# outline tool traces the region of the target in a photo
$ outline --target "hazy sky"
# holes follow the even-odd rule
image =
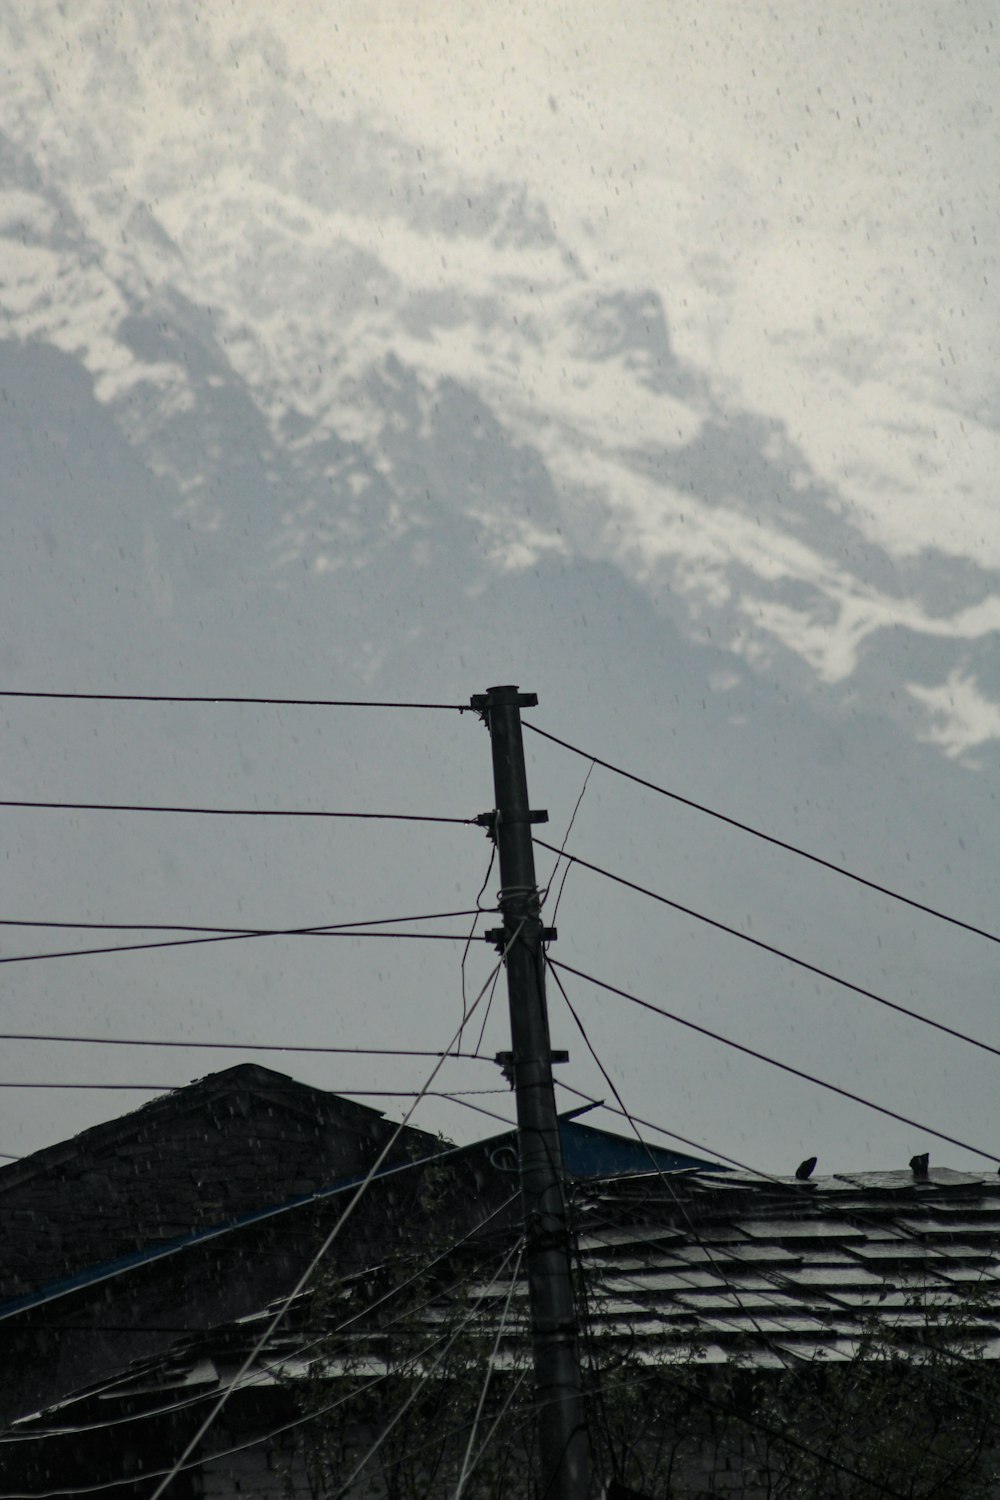
[[[3,665],[7,686],[462,700],[500,679],[540,691],[539,722],[650,777],[966,918],[994,928],[996,778],[1000,742],[998,453],[996,28],[989,4],[677,5],[262,4],[55,7],[7,0],[0,128],[6,132],[0,253],[5,525]],[[4,905],[16,917],[289,924],[470,906],[486,868],[479,834],[205,824],[12,814]],[[379,721],[301,713],[6,706],[3,796],[480,812],[490,801],[486,739],[468,718]],[[993,1056],[951,1042],[574,872],[559,916],[560,958],[972,1143],[994,1149]],[[456,1021],[457,956],[444,944],[287,943],[7,966],[1,979],[6,1029],[202,1037],[440,1046]],[[996,949],[786,860],[594,773],[570,847],[676,899],[995,1044]],[[588,994],[590,1024],[633,1109],[715,1149],[788,1170],[816,1150],[825,1169],[903,1164],[918,1147],[955,1163],[972,1157],[629,1012]],[[10,1044],[7,1079],[181,1082],[230,1058]],[[0,1151],[25,1151],[123,1107],[129,1096],[9,1091],[0,1100]],[[560,841],[587,767],[531,741],[532,792]],[[419,1087],[413,1067],[340,1068],[268,1055],[266,1060],[326,1087]],[[555,1028],[582,1089],[607,1094],[565,1014]],[[488,1122],[443,1104],[421,1121],[466,1137]],[[466,1088],[500,1085],[486,1063],[449,1080]],[[52,932],[4,938],[6,954],[46,945]],[[502,1007],[493,1008],[485,1049],[504,1046]],[[468,972],[474,992],[488,969],[478,950]]]

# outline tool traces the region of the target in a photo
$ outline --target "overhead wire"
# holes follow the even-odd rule
[[[702,1154],[707,1159],[715,1158],[731,1167],[784,1189],[788,1186],[787,1180],[724,1152],[694,1140],[624,1108],[613,1106],[572,1085],[556,1079],[557,1086],[566,1092],[626,1121],[634,1128],[638,1124]],[[952,1268],[964,1269],[964,1262],[958,1259],[945,1248],[926,1241],[918,1232],[894,1220],[891,1227],[897,1239],[920,1245]],[[851,1218],[861,1224],[882,1232],[887,1228],[886,1223],[852,1207],[850,1211]],[[836,1219],[839,1211],[836,1206],[810,1199],[810,1209],[822,1216]],[[1000,1276],[984,1272],[984,1279],[1000,1282]],[[838,1177],[849,1183],[853,1180],[851,1174],[840,1173]]]
[[[387,918],[357,919],[352,921],[288,929],[277,928],[272,925],[261,927],[232,926],[225,924],[199,924],[140,922],[77,921],[24,918],[0,918],[0,927],[113,931],[160,931],[242,936],[271,935],[278,932],[309,934],[354,928],[374,927],[481,915],[492,908],[478,907]]]
[[[843,865],[813,853],[702,803],[682,795],[611,762],[582,749],[525,719],[524,728],[625,779],[804,859],[891,899],[993,942],[1000,943],[1000,935],[913,898],[863,876]]]
[[[1000,1156],[933,1128],[860,1095],[732,1039],[648,1001],[572,966],[550,959],[551,967],[571,973],[604,990],[744,1054],[896,1120],[993,1162],[1000,1163]]]
[[[581,789],[573,808],[552,873],[542,893],[539,905],[543,907],[547,900],[558,871],[566,845],[574,827],[579,810],[585,796],[594,767],[592,762],[587,770]],[[558,890],[551,926],[555,925],[558,910],[571,866],[568,863]]]
[[[598,1054],[580,1017],[548,958],[547,964],[585,1044],[619,1106],[617,1111],[628,1123],[640,1145],[646,1150],[652,1167],[687,1226],[688,1233],[705,1255],[712,1272],[727,1289],[764,1344],[783,1366],[787,1373],[800,1385],[805,1375],[796,1357],[769,1338],[743,1300],[741,1290],[720,1265],[700,1234],[686,1206],[675,1190],[668,1175],[655,1159],[638,1128],[638,1121],[626,1107],[620,1092]],[[781,1291],[798,1297],[801,1291],[794,1277],[773,1268],[758,1268],[757,1273]],[[640,1295],[650,1296],[649,1290],[641,1281],[621,1270],[614,1270],[614,1282],[630,1284]],[[898,1240],[920,1243],[922,1249],[926,1249],[922,1235],[899,1224]],[[744,1333],[743,1327],[714,1308],[712,1318],[729,1326],[738,1334]],[[701,1289],[697,1283],[676,1268],[672,1268],[672,1275],[696,1291]],[[946,1350],[958,1365],[970,1366],[975,1363],[960,1351]],[[945,1250],[939,1250],[950,1270],[961,1264]],[[887,1227],[883,1221],[869,1220],[872,1227],[883,1235]],[[610,1294],[613,1290],[606,1281],[598,1276],[596,1284]],[[852,1221],[864,1222],[866,1216],[851,1212]],[[810,1202],[812,1210],[825,1211],[822,1204]],[[844,1311],[857,1317],[857,1310],[845,1305]],[[995,1282],[999,1279],[988,1271],[985,1278]],[[828,1217],[837,1212],[833,1206],[825,1210]],[[943,1278],[949,1285],[956,1285],[945,1272]],[[581,1267],[581,1280],[586,1286],[586,1279]]]
[[[494,972],[484,1012],[479,1034],[476,1041],[475,1048],[476,1054],[480,1055],[486,1028],[491,1012],[500,975],[499,969]],[[496,1061],[495,1056],[492,1061]]]
[[[705,1256],[713,1272],[729,1290],[736,1304],[748,1319],[754,1329],[787,1370],[791,1368],[791,1361],[784,1351],[772,1344],[751,1311],[746,1308],[740,1290],[719,1267],[716,1257],[706,1244],[682,1201],[628,1114],[616,1084],[600,1059],[580,1018],[568,995],[560,977],[547,955],[546,964],[554,979],[565,1003],[590,1054],[629,1122],[640,1146],[645,1150],[652,1169],[666,1189],[675,1207],[684,1219],[688,1232]]]
[[[0,806],[15,809],[29,809],[186,814],[217,816],[332,819],[404,822],[428,824],[474,825],[475,819],[454,816],[314,809],[287,809],[144,804],[116,804],[112,803],[9,799],[0,799]]]
[[[511,1381],[511,1386],[484,1439],[479,1449],[469,1464],[465,1477],[470,1477],[475,1471],[488,1449],[506,1414],[528,1376],[528,1371],[525,1369],[520,1371],[515,1380]]]
[[[240,1389],[252,1389],[261,1372],[272,1375],[291,1359],[298,1359],[365,1318],[415,1284],[485,1229],[487,1225],[510,1207],[519,1195],[518,1189],[459,1237],[422,1264],[408,1276],[331,1328],[327,1328],[316,1338],[289,1350],[282,1350],[279,1357],[271,1363],[265,1362]],[[173,1403],[91,1423],[79,1423],[69,1426],[14,1432],[13,1428],[31,1419],[21,1418],[0,1436],[0,1445],[20,1445],[63,1436],[78,1436],[178,1412],[212,1398],[218,1392],[202,1392]],[[103,1386],[90,1389],[59,1403],[60,1411],[77,1402],[108,1396],[136,1378],[135,1367]],[[442,1292],[439,1288],[422,1304],[405,1310],[379,1327],[383,1330],[429,1305],[438,1295],[450,1295],[461,1288],[463,1282],[454,1282]],[[376,1265],[340,1278],[339,1285],[360,1281],[382,1267]],[[209,1339],[220,1330],[212,1327],[186,1330],[203,1339]],[[170,1351],[148,1363],[154,1368],[161,1368]],[[88,1331],[112,1331],[108,1325],[90,1325]],[[121,1331],[135,1330],[134,1322]],[[420,1164],[428,1165],[433,1158]],[[46,1325],[56,1329],[61,1325]]]
[[[799,957],[672,899],[645,886],[627,879],[577,855],[564,853],[563,857],[600,876],[670,908],[840,987],[972,1046],[1000,1057],[1000,1048],[938,1020],[914,1010]],[[554,846],[536,837],[533,842],[556,853]]]
[[[150,1092],[175,1092],[189,1087],[187,1083],[151,1083],[32,1081],[0,1080],[0,1088],[38,1090],[84,1090]],[[463,1096],[508,1094],[509,1090],[502,1087],[462,1090],[348,1089],[332,1088],[325,1091],[343,1098],[391,1097],[410,1098],[417,1096],[458,1101]]]
[[[307,1285],[367,1190],[376,1174],[421,1101],[421,1093],[415,1099],[403,1119],[381,1149],[373,1164],[292,1289],[284,1299],[259,1340],[242,1365],[235,1378],[241,1380],[283,1318],[292,1301]],[[230,1385],[220,1395],[208,1415],[188,1442],[172,1470],[155,1489],[149,1500],[158,1500],[182,1465],[190,1456],[223,1408],[228,1396]],[[437,1060],[424,1086],[424,1092],[430,1089],[443,1064],[443,1058]],[[470,1011],[470,1016],[482,999],[489,985],[486,980]],[[449,1043],[449,1047],[457,1041],[465,1022],[465,1018]],[[520,932],[520,927],[507,944],[508,948]]]
[[[476,908],[463,951],[460,966],[461,996],[462,1001],[463,1027],[467,1011],[466,966],[472,943],[476,935],[476,927],[479,917],[484,910],[481,903],[494,866],[497,850],[495,841],[491,841],[491,850],[486,872],[476,898]],[[488,1002],[482,1025],[484,1032],[489,1010]]]
[[[430,933],[327,928],[313,929],[266,929],[223,933],[204,937],[160,940],[144,943],[107,945],[71,950],[50,950],[43,952],[0,957],[0,965],[89,956],[99,956],[191,946],[201,946],[263,937],[359,938],[382,938],[388,940],[466,942],[466,934]]]
[[[327,1055],[409,1057],[442,1057],[448,1060],[474,1060],[494,1062],[494,1058],[485,1053],[456,1051],[446,1052],[431,1049],[391,1048],[284,1043],[272,1043],[126,1037],[104,1037],[91,1035],[18,1032],[0,1033],[0,1041],[11,1041],[161,1048],[180,1050],[216,1050],[250,1052],[282,1052]]]
[[[432,1365],[414,1385],[409,1394],[340,1487],[331,1495],[331,1500],[338,1500],[348,1492],[356,1479],[382,1447],[395,1427],[420,1395],[422,1386],[440,1366],[458,1338],[476,1317],[480,1306],[499,1277],[516,1253],[521,1254],[522,1242],[518,1241],[511,1248],[466,1315],[452,1331],[445,1347],[439,1354]],[[151,1500],[157,1500],[155,1493]]]
[[[253,696],[215,695],[148,694],[11,690],[0,689],[0,698],[84,701],[222,705],[227,704],[277,706],[332,707],[442,710],[462,713],[471,712],[469,704],[375,700],[346,700],[319,698],[292,698]]]
[[[485,1362],[485,1374],[472,1422],[468,1440],[454,1494],[454,1500],[460,1500],[467,1478],[471,1472],[471,1461],[472,1450],[493,1372],[494,1364],[505,1328],[514,1289],[518,1281],[523,1255],[523,1244],[519,1249],[509,1285],[500,1321],[498,1325],[492,1348]]]

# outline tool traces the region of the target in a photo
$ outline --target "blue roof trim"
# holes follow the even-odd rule
[[[572,1119],[559,1121],[561,1142],[565,1169],[571,1176],[582,1179],[615,1176],[653,1171],[673,1172],[697,1169],[710,1172],[724,1172],[730,1170],[718,1163],[634,1139],[628,1139]]]
[[[368,1177],[368,1172],[359,1172],[316,1191],[258,1210],[226,1222],[100,1264],[0,1304],[0,1321],[38,1306],[166,1258],[171,1255],[311,1203],[320,1202],[361,1185]],[[571,1176],[582,1178],[608,1177],[653,1170],[674,1171],[697,1169],[721,1173],[730,1170],[723,1165],[624,1138],[573,1119],[560,1118],[559,1127],[565,1167]],[[456,1156],[468,1154],[478,1148],[517,1140],[515,1129],[492,1139],[454,1148],[415,1160],[381,1168],[371,1175],[372,1181]]]
[[[368,1179],[368,1172],[359,1172],[313,1193],[299,1196],[282,1203],[257,1210],[221,1225],[195,1231],[185,1236],[95,1266],[33,1292],[0,1304],[0,1320],[140,1267],[165,1258],[186,1248],[205,1243],[228,1233],[268,1219],[311,1203],[324,1200],[360,1185]],[[454,1147],[431,1156],[382,1168],[371,1174],[371,1180],[394,1175],[450,1157],[467,1148]]]

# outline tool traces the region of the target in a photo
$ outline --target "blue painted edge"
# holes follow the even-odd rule
[[[361,1171],[310,1194],[302,1195],[225,1222],[98,1265],[0,1304],[0,1321],[142,1266],[151,1264],[184,1250],[312,1203],[321,1202],[363,1184],[370,1174]],[[719,1172],[729,1170],[722,1165],[625,1138],[576,1121],[560,1118],[560,1135],[570,1175],[582,1178],[621,1175],[627,1172],[697,1170]],[[412,1161],[384,1167],[371,1174],[372,1181],[489,1147],[495,1149],[516,1139],[516,1130]]]

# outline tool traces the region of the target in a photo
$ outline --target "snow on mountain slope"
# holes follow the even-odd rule
[[[792,440],[795,420],[749,410],[713,372],[675,350],[661,291],[592,271],[588,238],[554,226],[546,207],[517,183],[470,172],[423,144],[359,119],[333,89],[321,99],[266,28],[199,28],[186,5],[158,14],[91,3],[80,20],[8,3],[3,172],[2,332],[13,341],[48,343],[80,360],[134,451],[176,493],[175,517],[212,536],[239,536],[250,565],[279,589],[290,568],[335,574],[364,567],[388,547],[401,567],[468,535],[469,580],[563,556],[612,561],[694,640],[710,639],[755,669],[782,673],[833,704],[861,697],[952,755],[970,760],[1000,738],[995,643],[1000,624],[1000,534],[989,477],[1000,465],[998,432],[943,404],[917,380],[906,399],[877,360],[853,371],[836,352],[812,386],[829,404],[827,451]]]

